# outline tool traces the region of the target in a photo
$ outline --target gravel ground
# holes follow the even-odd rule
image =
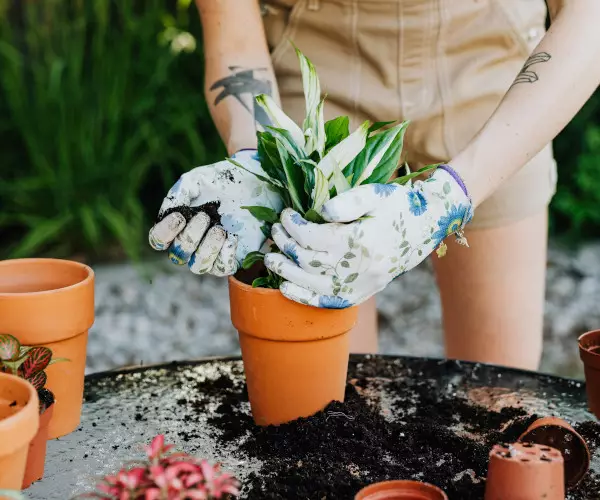
[[[227,280],[196,276],[161,259],[136,268],[128,264],[96,266],[96,321],[90,333],[87,373],[133,364],[147,364],[166,361],[239,353],[237,336],[230,322]],[[578,355],[576,339],[579,334],[600,326],[600,242],[585,245],[573,253],[553,246],[549,252],[544,355],[541,370],[549,373],[582,378],[583,374]],[[424,264],[393,283],[378,296],[381,330],[380,347],[381,353],[432,356],[443,356],[440,303],[430,266]]]

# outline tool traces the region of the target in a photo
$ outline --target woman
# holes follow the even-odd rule
[[[450,248],[446,258],[433,260],[442,300],[447,357],[536,369],[541,355],[547,236],[547,208],[555,189],[556,171],[550,143],[592,94],[600,82],[600,3],[596,0],[565,0],[551,4],[553,23],[545,35],[546,6],[542,0],[271,0],[260,6],[256,1],[222,0],[196,0],[203,21],[206,65],[206,94],[213,118],[230,154],[256,146],[255,127],[267,122],[254,106],[252,96],[269,92],[298,124],[303,119],[304,105],[300,72],[290,38],[315,64],[326,96],[326,117],[349,115],[354,126],[365,120],[412,120],[404,144],[412,168],[425,164],[449,161],[445,174],[452,176],[450,194],[476,210],[465,232],[470,249]],[[200,167],[183,176],[168,195],[161,209],[162,221],[151,230],[150,240],[154,249],[170,249],[171,260],[188,264],[194,273],[232,274],[237,260],[247,251],[259,249],[263,238],[240,206],[269,203],[275,207],[278,200],[266,199],[251,175],[236,171],[243,183],[225,183],[223,162],[210,169]],[[376,312],[373,298],[362,305],[352,347],[355,352],[376,351]],[[309,268],[269,255],[268,264],[283,271],[296,295],[316,292]],[[185,217],[167,210],[183,204],[197,205],[218,199],[223,227],[210,227],[209,217],[202,212],[186,224]],[[287,225],[280,232],[300,247],[308,229],[302,228],[292,235]],[[241,152],[237,158],[249,168],[260,168],[249,153]],[[372,220],[393,222],[390,215],[393,207]],[[406,244],[422,245],[416,232]],[[336,206],[349,214],[351,203]],[[326,225],[334,238],[338,225]],[[409,215],[409,205],[395,208]],[[404,271],[416,265],[416,261],[405,264]],[[329,220],[345,220],[341,213]],[[375,277],[366,272],[364,283]]]

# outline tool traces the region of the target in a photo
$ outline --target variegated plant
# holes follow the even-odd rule
[[[52,364],[62,361],[68,361],[64,358],[52,358],[52,350],[46,347],[41,346],[29,347],[21,345],[18,339],[11,335],[7,334],[0,334],[0,371],[18,376],[28,381],[39,391],[44,388],[47,380],[47,376],[45,372],[46,368]]]
[[[390,182],[404,184],[426,171],[434,169],[436,165],[428,166],[415,172],[390,180],[398,168],[408,121],[397,124],[393,122],[365,122],[353,132],[349,132],[349,117],[341,116],[325,122],[323,110],[326,98],[321,98],[320,82],[313,64],[296,47],[296,52],[300,62],[306,106],[306,115],[302,127],[297,124],[281,110],[269,95],[256,96],[257,103],[264,109],[272,124],[263,132],[258,132],[258,156],[266,176],[251,173],[270,185],[282,197],[285,207],[291,207],[312,222],[322,222],[321,209],[328,200],[337,195],[361,184]],[[265,235],[270,236],[270,227],[280,216],[269,207],[245,207],[256,217],[265,223]],[[272,274],[254,281],[253,286],[278,288],[282,279]],[[242,265],[247,269],[265,256],[259,252],[250,252]],[[238,167],[245,168],[240,164],[230,159]]]

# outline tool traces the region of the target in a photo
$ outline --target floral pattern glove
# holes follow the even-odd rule
[[[279,212],[283,205],[279,195],[270,189],[269,184],[262,181],[253,173],[264,175],[255,150],[242,150],[231,157],[243,168],[236,167],[227,160],[210,165],[197,167],[183,175],[169,191],[159,211],[159,221],[149,232],[149,243],[156,251],[168,250],[170,260],[177,265],[188,265],[191,271],[197,274],[209,273],[218,276],[234,275],[247,253],[260,250],[266,238],[261,222],[243,207],[257,205],[271,208]]]
[[[272,232],[273,239],[282,253],[268,253],[265,258],[265,266],[286,280],[279,289],[287,298],[307,305],[324,308],[345,308],[362,303],[387,286],[393,279],[415,267],[437,248],[440,254],[445,250],[444,238],[456,232],[459,242],[467,245],[461,230],[472,217],[472,204],[462,181],[450,167],[442,166],[430,178],[411,185],[385,184],[370,184],[351,189],[333,198],[323,206],[322,216],[332,223],[318,224],[307,221],[290,208],[282,212],[281,223],[274,224]]]

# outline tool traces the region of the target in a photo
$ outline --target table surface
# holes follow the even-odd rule
[[[208,421],[219,404],[207,405],[201,415],[195,414],[193,419],[181,405],[182,398],[201,397],[204,382],[226,376],[236,383],[243,383],[243,367],[239,358],[219,358],[134,368],[94,374],[86,377],[85,396],[81,426],[72,434],[48,443],[45,478],[31,487],[26,493],[28,498],[43,500],[66,500],[77,494],[91,490],[96,478],[101,475],[116,472],[124,462],[142,458],[141,444],[146,444],[157,434],[164,433],[168,442],[174,443],[179,449],[223,464],[223,468],[234,473],[241,481],[256,469],[256,464],[232,450],[224,451],[217,441],[218,434]],[[471,403],[497,409],[518,404],[527,411],[541,415],[558,415],[572,422],[595,420],[587,408],[583,382],[523,371],[478,364],[444,360],[389,356],[378,356],[379,366],[386,365],[376,387],[378,404],[385,400],[385,379],[403,378],[435,379],[439,391],[466,397]],[[354,355],[350,360],[349,379],[360,373],[376,357]],[[592,461],[592,471],[600,475],[600,457],[597,452]],[[186,431],[193,431],[194,439],[185,439]],[[250,412],[249,403],[244,403],[244,411]]]

